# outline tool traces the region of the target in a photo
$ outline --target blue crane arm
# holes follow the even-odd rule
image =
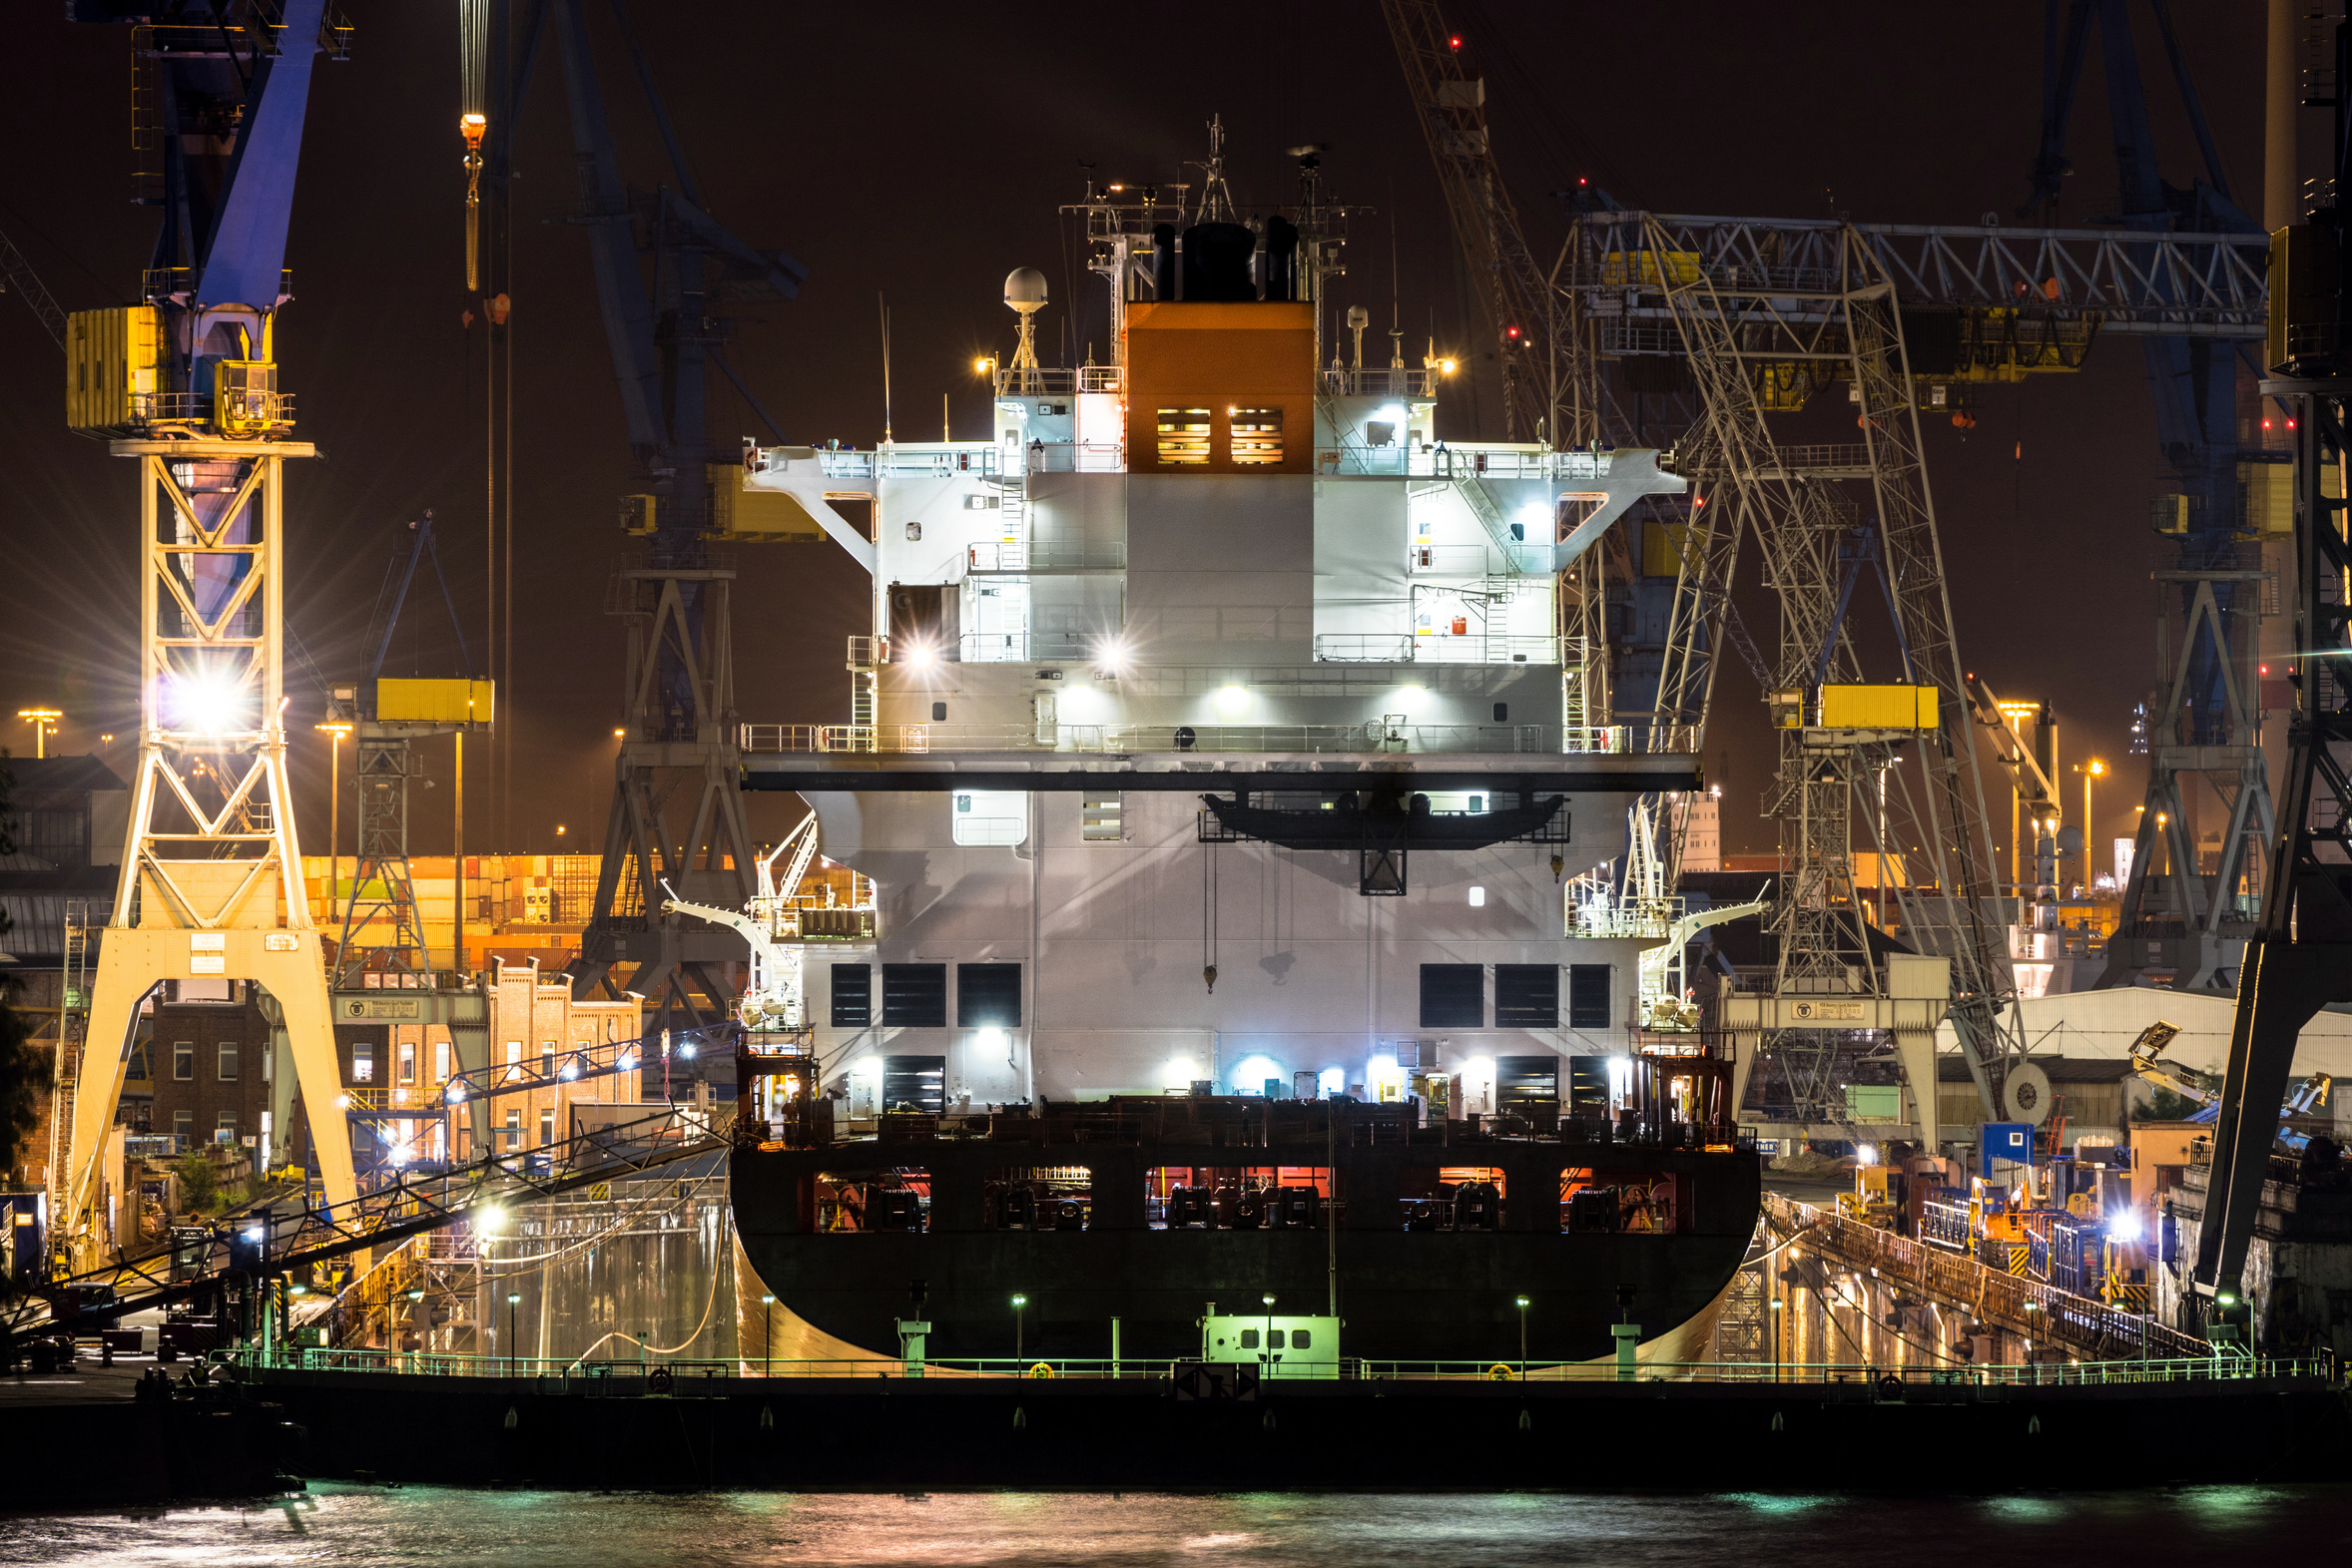
[[[251,77],[245,115],[211,233],[204,240],[196,295],[199,304],[238,303],[271,310],[278,304],[307,94],[325,0],[286,0],[279,54],[260,58]]]
[[[556,0],[554,17],[557,42],[566,81],[580,185],[580,222],[588,229],[596,283],[630,442],[643,453],[658,452],[670,443],[663,407],[661,365],[655,342],[652,306],[640,274],[631,208],[584,32],[579,0]]]

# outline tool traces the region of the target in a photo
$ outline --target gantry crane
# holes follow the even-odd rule
[[[279,384],[275,328],[292,295],[283,262],[312,62],[345,54],[350,30],[319,0],[116,3],[79,0],[78,20],[131,24],[138,175],[164,218],[137,305],[73,313],[67,328],[69,425],[139,465],[141,508],[140,736],[120,882],[100,948],[87,1038],[69,1101],[54,1108],[73,1128],[55,1229],[63,1251],[86,1266],[131,1239],[113,1228],[138,1208],[105,1158],[140,1004],[163,983],[221,977],[260,985],[282,1011],[295,1073],[312,1106],[332,1105],[339,1081],[319,934],[310,921],[287,771],[283,647],[287,574],[283,469],[314,449],[294,437],[294,396]],[[329,1203],[355,1195],[348,1139],[336,1125],[311,1138]]]
[[[625,622],[628,638],[615,786],[592,915],[570,974],[576,996],[623,989],[645,995],[662,1027],[692,1027],[724,1021],[736,1000],[720,969],[744,958],[736,934],[663,908],[671,897],[740,910],[754,895],[754,847],[738,783],[740,727],[734,699],[730,594],[737,569],[728,544],[824,535],[760,512],[770,499],[740,494],[741,445],[713,441],[707,405],[709,370],[718,369],[779,441],[784,436],[725,354],[730,307],[796,298],[807,271],[787,253],[754,248],[710,214],[621,0],[609,5],[667,155],[669,179],[647,192],[625,183],[579,0],[544,0],[525,9],[506,0],[488,0],[477,68],[486,86],[479,178],[488,232],[488,289],[505,277],[515,121],[541,49],[551,35],[565,83],[579,183],[574,223],[586,232],[609,350],[621,395],[636,483],[618,506],[621,528],[644,547],[617,568],[606,608]]]

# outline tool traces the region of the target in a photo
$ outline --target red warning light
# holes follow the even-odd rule
[[[2266,417],[2262,421],[2262,428],[2266,430],[2272,428],[2272,421]]]
[[[1451,35],[1449,39],[1449,45],[1451,49],[1459,50],[1463,41],[1459,35]]]
[[[2287,428],[2291,430],[2297,427],[2297,421],[2291,418],[2287,422]]]
[[[2262,677],[2267,677],[2269,673],[2267,664],[2258,665],[2258,672]]]
[[[1506,327],[1506,336],[1511,339],[1515,339],[1520,336],[1520,329],[1514,325]]]
[[[1584,177],[1579,177],[1578,182],[1578,186],[1584,186],[1589,184],[1588,179]]]

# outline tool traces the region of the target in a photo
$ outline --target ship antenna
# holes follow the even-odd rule
[[[878,290],[878,309],[881,323],[882,345],[882,383],[884,407],[884,419],[883,442],[886,447],[893,442],[890,414],[889,340],[889,328],[886,301],[882,292]]]
[[[1223,172],[1222,146],[1225,138],[1220,116],[1214,116],[1208,127],[1210,134],[1210,157],[1206,162],[1188,161],[1188,166],[1201,168],[1204,172],[1202,195],[1195,217],[1195,223],[1235,222],[1235,212]]]

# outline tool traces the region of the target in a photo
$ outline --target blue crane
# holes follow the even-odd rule
[[[2254,909],[2236,890],[2255,864],[2271,825],[2268,782],[2260,750],[2253,656],[2259,613],[2259,563],[2245,560],[2246,519],[2239,497],[2244,468],[2263,462],[2263,454],[2240,451],[2236,401],[2240,349],[2209,335],[2143,335],[2140,339],[2154,396],[2158,449],[2176,481],[2177,497],[2158,498],[2159,526],[2178,539],[2176,562],[2160,579],[2179,600],[2182,631],[2148,724],[2149,788],[2102,987],[2128,985],[2148,969],[2169,970],[2180,989],[2229,990]],[[2203,172],[2183,188],[2162,178],[2126,0],[2047,0],[2043,125],[2023,217],[2051,214],[2072,169],[2064,154],[2070,115],[2096,33],[2118,172],[2118,206],[2107,223],[2146,235],[2259,233],[2259,225],[2238,208],[2165,0],[2148,0]],[[2202,775],[2230,814],[2216,874],[2201,878],[2184,782]]]

